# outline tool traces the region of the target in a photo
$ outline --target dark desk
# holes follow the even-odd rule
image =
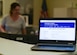
[[[27,43],[32,44],[36,44],[38,41],[38,36],[34,34],[20,35],[22,34],[12,34],[0,33],[0,37],[8,39],[17,41]]]

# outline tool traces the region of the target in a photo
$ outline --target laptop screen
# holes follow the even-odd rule
[[[76,20],[40,20],[40,29],[39,36],[39,40],[54,40],[67,41],[75,41],[75,32],[76,28],[75,30],[76,26]]]

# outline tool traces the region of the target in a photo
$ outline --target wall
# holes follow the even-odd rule
[[[66,7],[67,8],[72,6],[72,0],[54,0],[53,2],[54,4],[53,5],[54,9],[56,7],[57,8],[62,7]]]
[[[34,26],[38,26],[39,18],[41,10],[42,0],[34,0],[34,20],[33,24]]]

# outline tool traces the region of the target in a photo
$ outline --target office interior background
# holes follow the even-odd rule
[[[47,7],[47,11],[48,11],[49,18],[56,17],[77,17],[77,0],[46,0]],[[38,27],[39,23],[40,14],[42,9],[42,4],[43,0],[32,0],[33,2],[33,24],[30,26]],[[16,2],[19,0],[1,0],[0,1],[2,1],[2,16],[0,18],[0,22],[4,16],[8,14],[9,14],[10,7],[11,3]],[[23,0],[24,1],[26,0]],[[23,3],[23,2],[22,1],[22,3]],[[20,0],[20,1],[21,1],[21,0]]]
[[[46,0],[47,9],[48,15],[49,18],[56,17],[77,17],[77,0]],[[9,54],[16,55],[14,54],[22,55],[26,55],[24,54],[28,55],[32,55],[37,54],[38,55],[42,54],[45,55],[49,55],[50,54],[51,55],[55,52],[51,53],[53,52],[47,52],[49,53],[45,52],[39,52],[41,53],[37,52],[31,52],[30,49],[33,45],[26,45],[28,44],[25,45],[24,43],[20,43],[16,42],[15,43],[11,41],[7,40],[5,41],[4,39],[0,39],[1,41],[0,40],[1,44],[0,49],[1,50],[3,51],[0,51],[0,53],[3,53],[5,55],[9,55],[7,54],[11,55]],[[33,2],[33,7],[32,5],[33,9],[33,24],[29,24],[31,25],[27,24],[27,26],[38,27],[39,25],[39,19],[41,14],[42,8],[42,6],[43,0],[32,0]],[[2,14],[0,17],[0,25],[1,23],[1,22],[4,16],[7,16],[5,15],[9,14],[10,7],[11,3],[20,1],[18,0],[0,0],[0,2],[2,2],[2,8],[1,8],[0,9],[2,9],[2,12],[1,10]],[[29,37],[28,36],[29,40],[27,40],[23,38],[20,36],[14,36],[16,37],[9,35],[10,36],[7,35],[3,38],[11,39],[17,41],[24,42],[28,41],[26,42],[32,43],[32,44],[37,42],[37,36],[35,37],[34,35]],[[26,18],[28,18],[27,15],[23,15],[21,16],[26,16]],[[59,54],[59,53],[55,53],[56,54],[60,55]],[[60,54],[64,55],[65,54],[61,53]],[[0,5],[0,7],[1,7],[1,3]],[[68,54],[70,55],[72,53]],[[19,0],[21,1],[23,1],[21,0]],[[23,0],[24,1],[26,0]],[[27,21],[28,23],[28,20]],[[22,40],[23,39],[25,40]]]

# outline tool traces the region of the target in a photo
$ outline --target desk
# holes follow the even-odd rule
[[[0,53],[4,55],[64,55],[68,53],[62,52],[52,52],[50,51],[51,52],[41,51],[31,51],[31,49],[30,49],[33,45],[28,44],[19,42],[6,39],[2,38],[0,38]]]

